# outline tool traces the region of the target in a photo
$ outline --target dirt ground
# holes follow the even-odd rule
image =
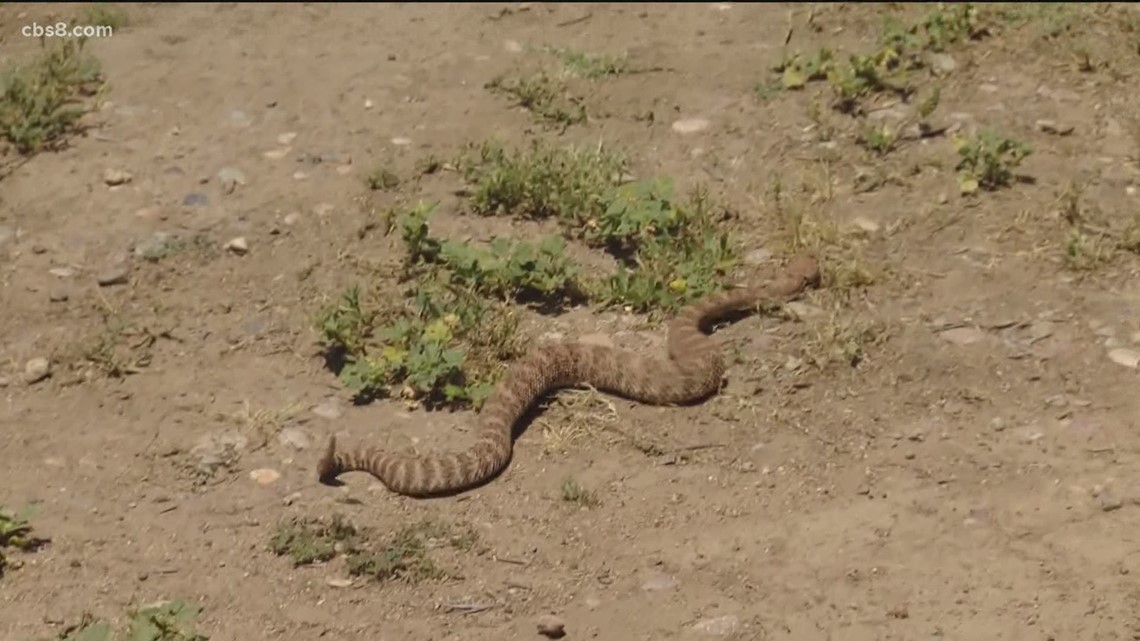
[[[0,506],[36,506],[33,531],[51,542],[35,552],[8,551],[11,568],[0,580],[0,638],[51,638],[87,612],[118,623],[139,604],[178,597],[199,605],[198,630],[212,639],[529,639],[542,617],[558,617],[569,639],[1140,639],[1140,396],[1136,395],[1140,312],[1137,255],[1114,245],[1140,210],[1140,65],[1140,13],[1127,6],[1045,6],[937,55],[942,95],[930,122],[946,130],[877,155],[857,144],[861,125],[905,118],[892,96],[871,96],[861,117],[828,108],[826,81],[783,92],[769,83],[784,52],[873,51],[886,13],[921,17],[925,9],[880,5],[326,5],[146,4],[128,6],[129,24],[87,43],[109,82],[91,129],[60,151],[39,153],[0,181],[0,378]],[[322,360],[312,318],[364,274],[389,272],[399,243],[364,229],[369,208],[438,200],[442,231],[476,241],[538,229],[462,214],[461,180],[450,171],[370,192],[364,178],[378,166],[408,177],[426,157],[451,158],[463,145],[494,137],[517,145],[531,139],[623,148],[639,175],[670,175],[683,187],[704,183],[734,218],[730,223],[745,252],[735,280],[770,278],[789,255],[779,207],[796,208],[835,230],[832,271],[858,263],[874,280],[812,293],[794,315],[746,318],[717,332],[736,352],[723,393],[695,407],[659,408],[566,391],[519,437],[510,469],[486,486],[452,498],[420,500],[397,496],[363,473],[344,475],[341,488],[318,484],[313,467],[327,435],[431,449],[462,444],[474,414],[428,411],[394,399],[359,405]],[[343,557],[298,567],[269,548],[276,527],[290,517],[328,519],[335,513],[382,534],[429,518],[468,527],[478,538],[470,548],[433,544],[432,555],[449,579],[375,581],[349,576]],[[627,56],[639,71],[588,82],[587,123],[551,130],[485,84],[543,61],[546,46]],[[578,309],[552,317],[522,311],[527,340],[586,337],[640,350],[662,349],[665,327],[630,312]],[[951,137],[989,126],[1032,147],[1012,185],[962,196]],[[0,58],[34,55],[41,43],[19,35],[21,26],[71,14],[77,4],[0,6]],[[117,377],[69,357],[100,339],[136,359]],[[146,261],[138,249],[161,232],[206,238],[197,250]],[[235,446],[208,480],[197,474],[210,447],[231,436]],[[858,362],[804,362],[813,348],[860,351]],[[566,500],[567,477],[594,494],[596,503]],[[51,362],[46,379],[25,372],[37,357]]]

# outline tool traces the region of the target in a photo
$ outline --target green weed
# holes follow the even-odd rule
[[[572,94],[564,82],[544,72],[539,72],[528,76],[516,78],[498,77],[486,84],[485,88],[494,93],[511,97],[517,105],[526,109],[541,121],[551,126],[557,126],[564,130],[570,126],[586,122],[588,118],[583,99]]]
[[[197,606],[182,600],[172,600],[149,604],[129,612],[129,621],[125,629],[114,635],[111,623],[96,618],[88,614],[83,616],[80,623],[68,627],[55,637],[56,641],[209,641],[209,637],[197,632],[196,620],[199,613]]]
[[[30,522],[35,510],[34,506],[28,508],[17,514],[8,513],[0,504],[0,576],[4,575],[5,571],[9,566],[9,562],[5,554],[5,549],[9,548],[27,552],[35,550],[48,541],[32,535],[32,526]]]
[[[561,497],[563,501],[576,504],[582,507],[591,508],[599,506],[601,503],[597,496],[596,492],[585,488],[572,478],[566,478],[561,485]]]
[[[61,40],[57,46],[47,48],[35,59],[24,65],[11,65],[0,73],[0,136],[23,154],[30,154],[45,148],[53,148],[59,145],[67,135],[78,131],[80,118],[88,112],[90,106],[83,100],[96,94],[103,81],[97,60],[83,52],[85,40]]]
[[[981,131],[973,137],[954,137],[953,144],[959,156],[957,167],[960,191],[964,194],[974,194],[980,189],[993,190],[1009,185],[1014,177],[1014,170],[1033,152],[1026,144],[1004,137],[989,129]]]

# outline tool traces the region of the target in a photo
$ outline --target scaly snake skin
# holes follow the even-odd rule
[[[317,469],[320,481],[327,484],[344,472],[369,471],[393,492],[418,498],[458,492],[480,485],[502,471],[511,461],[513,443],[512,428],[534,403],[555,389],[587,384],[602,391],[652,405],[676,405],[700,400],[719,390],[726,366],[719,344],[704,332],[711,322],[728,314],[778,306],[799,296],[806,288],[820,285],[819,262],[811,255],[802,255],[791,260],[780,279],[765,285],[719,292],[683,308],[669,325],[666,356],[650,356],[609,347],[575,343],[543,344],[513,364],[480,411],[475,443],[466,451],[423,456],[368,447],[337,451],[335,436],[330,437]]]

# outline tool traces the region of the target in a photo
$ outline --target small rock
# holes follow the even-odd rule
[[[727,636],[736,631],[739,626],[739,618],[733,614],[724,616],[707,619],[698,622],[692,626],[692,630],[702,633],[714,636]]]
[[[56,277],[63,278],[69,278],[73,276],[75,272],[73,269],[66,267],[58,267],[49,269],[49,273]]]
[[[810,304],[800,301],[793,301],[786,304],[784,307],[796,320],[801,320],[820,317],[824,315],[824,311],[820,308]]]
[[[244,186],[246,183],[245,175],[238,169],[230,167],[222,168],[218,173],[217,177],[221,184],[224,193],[232,193],[237,186]]]
[[[999,90],[998,86],[992,83],[983,83],[979,86],[979,90],[986,93],[995,93]]]
[[[365,110],[372,109],[374,105],[374,104],[372,100],[368,99],[366,99],[363,105]]]
[[[871,234],[878,232],[880,228],[879,224],[874,221],[864,217],[860,216],[852,220],[852,224],[857,228],[864,232]]]
[[[672,577],[662,574],[658,574],[648,579],[641,585],[641,589],[645,591],[661,591],[673,589],[678,586],[678,581]]]
[[[929,57],[930,66],[941,74],[947,74],[953,72],[957,67],[957,62],[952,56],[942,53],[932,53]]]
[[[503,44],[504,50],[511,53],[519,53],[523,51],[523,48],[521,44],[514,40],[506,40]]]
[[[223,432],[207,434],[201,438],[189,452],[191,456],[198,459],[198,468],[203,472],[212,473],[218,468],[235,462],[248,445],[248,440],[245,436],[238,432],[231,430]]]
[[[540,634],[549,638],[556,639],[562,638],[566,634],[565,629],[565,623],[561,618],[554,615],[544,615],[537,620],[537,629]]]
[[[234,109],[229,114],[229,120],[231,124],[240,127],[246,127],[252,124],[252,119],[243,111],[239,109]]]
[[[1038,119],[1035,124],[1037,129],[1042,132],[1056,135],[1065,136],[1073,133],[1075,127],[1072,125],[1060,124],[1055,121],[1047,119]]]
[[[131,174],[125,171],[117,169],[106,169],[103,173],[102,178],[105,184],[109,186],[117,186],[129,183],[134,178]]]
[[[185,206],[203,206],[208,203],[208,199],[204,194],[198,193],[190,193],[183,199],[182,204]]]
[[[293,177],[296,180],[300,181],[308,179],[308,175],[306,172],[298,170],[298,171],[294,172]]]
[[[278,471],[270,468],[263,468],[254,470],[249,473],[250,478],[261,485],[268,485],[273,483],[279,479],[281,475]]]
[[[291,212],[284,217],[283,221],[286,226],[292,226],[298,223],[300,219],[300,214],[296,212]]]
[[[49,302],[58,303],[69,301],[69,293],[60,289],[54,289],[49,291]]]
[[[263,157],[270,160],[279,160],[291,153],[292,147],[287,146],[276,149],[267,151],[263,153]]]
[[[998,432],[1006,430],[1006,422],[1000,417],[993,417],[990,422],[991,429]]]
[[[405,137],[395,137],[391,139],[391,144],[398,146],[407,146],[412,144],[412,139]]]
[[[329,420],[335,420],[340,418],[343,414],[339,400],[334,397],[329,397],[312,409],[313,413],[322,418]]]
[[[746,264],[754,266],[762,265],[768,262],[772,259],[772,254],[770,250],[762,248],[752,250],[745,254],[742,261]]]
[[[130,266],[126,261],[117,261],[95,276],[98,286],[105,287],[126,284],[129,280]]]
[[[1111,349],[1108,353],[1108,358],[1118,365],[1134,369],[1140,368],[1140,351],[1128,348]]]
[[[277,142],[282,145],[290,145],[297,136],[298,134],[295,132],[288,132],[277,135]]]
[[[710,122],[706,119],[701,118],[680,119],[673,123],[671,127],[674,132],[685,135],[699,132],[705,130],[710,126]]]
[[[244,237],[236,237],[226,243],[225,248],[233,253],[240,255],[243,255],[248,252],[248,243]]]
[[[50,376],[50,362],[47,358],[41,357],[37,357],[31,359],[26,362],[23,375],[25,382],[30,385],[37,383],[44,380]]]
[[[175,241],[175,236],[168,232],[159,231],[154,233],[151,237],[137,245],[134,249],[135,256],[141,259],[153,262],[158,260],[165,256],[170,252]]]
[[[985,339],[985,333],[979,329],[972,327],[957,327],[942,332],[938,335],[947,341],[957,345],[967,345],[977,343]]]
[[[1097,497],[1097,501],[1099,506],[1102,511],[1107,512],[1113,511],[1119,509],[1123,506],[1123,502],[1114,495],[1108,492],[1101,492]]]
[[[299,450],[303,450],[309,448],[312,443],[311,439],[302,429],[295,427],[289,427],[281,430],[278,434],[278,441],[283,445],[289,446]]]
[[[330,578],[325,581],[330,587],[339,588],[345,588],[353,586],[353,581],[349,579],[337,578]]]

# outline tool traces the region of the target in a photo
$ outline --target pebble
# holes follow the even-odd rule
[[[110,266],[101,271],[96,277],[97,284],[102,287],[112,286],[125,284],[129,281],[130,265],[124,260],[116,261]]]
[[[867,233],[874,233],[878,232],[880,228],[879,224],[865,217],[860,216],[853,219],[852,224],[859,229]]]
[[[294,141],[298,134],[295,132],[285,132],[277,136],[277,142],[282,145],[290,145]]]
[[[204,194],[198,193],[191,193],[184,197],[182,202],[184,206],[203,206],[208,203],[208,199]]]
[[[641,589],[645,591],[661,591],[673,589],[678,586],[678,582],[675,578],[662,574],[658,574],[648,579],[641,585]]]
[[[297,181],[304,180],[308,178],[308,174],[302,171],[298,170],[298,171],[294,172],[293,177]]]
[[[338,588],[345,588],[353,586],[353,581],[349,579],[337,578],[330,578],[326,580],[326,584],[331,587]]]
[[[268,485],[273,483],[279,479],[281,475],[278,471],[270,468],[263,468],[254,470],[249,473],[250,478],[261,485]]]
[[[299,450],[303,450],[308,448],[312,445],[312,440],[302,429],[295,427],[288,427],[281,430],[278,434],[278,441],[283,445],[289,446]]]
[[[226,243],[225,248],[233,253],[240,255],[243,255],[248,252],[248,243],[244,237],[236,237]]]
[[[158,260],[164,256],[170,249],[172,244],[175,239],[174,235],[168,232],[159,231],[154,233],[151,237],[137,245],[134,249],[134,253],[136,257],[153,262]]]
[[[1101,510],[1105,512],[1115,511],[1123,506],[1123,502],[1113,494],[1106,492],[1102,492],[1096,497]]]
[[[1119,348],[1108,351],[1108,358],[1118,365],[1134,369],[1140,368],[1140,351],[1129,348]]]
[[[977,328],[969,327],[957,327],[942,332],[938,335],[945,340],[957,345],[967,345],[977,343],[985,339],[985,333]]]
[[[957,62],[952,56],[942,53],[932,53],[930,56],[930,65],[937,71],[944,74],[952,72],[957,68]]]
[[[23,375],[25,382],[30,385],[37,383],[44,380],[50,376],[50,362],[47,358],[41,357],[37,357],[31,359],[26,362]]]
[[[369,110],[367,109],[372,109],[374,105],[373,101],[369,99],[366,99],[363,104],[364,109]]]
[[[70,295],[66,291],[58,289],[53,289],[49,291],[49,302],[59,303],[68,301]]]
[[[801,320],[811,318],[817,318],[824,315],[824,311],[819,307],[800,301],[793,301],[785,304],[785,309],[795,318]]]
[[[234,125],[241,127],[246,127],[252,124],[252,119],[243,111],[239,109],[234,109],[229,114],[229,121]]]
[[[341,409],[339,400],[335,397],[331,397],[326,399],[312,409],[313,413],[322,418],[329,420],[335,420],[340,418],[343,414],[343,410]]]
[[[289,146],[285,146],[277,149],[267,151],[263,153],[263,157],[270,160],[280,160],[289,154],[293,148]]]
[[[66,267],[58,267],[49,269],[50,274],[60,278],[69,278],[73,276],[75,272],[73,269]]]
[[[105,184],[109,186],[117,186],[126,184],[132,181],[133,177],[131,174],[123,170],[115,169],[106,169],[103,173],[102,178]]]
[[[764,264],[772,259],[772,253],[770,250],[763,248],[748,251],[743,258],[743,262],[749,265],[756,266]]]
[[[700,118],[690,118],[675,121],[671,127],[674,132],[685,135],[699,132],[705,130],[710,126],[710,122],[706,119]]]
[[[412,144],[412,139],[405,137],[395,137],[391,139],[391,144],[398,146],[407,146]]]
[[[692,630],[714,636],[727,636],[736,631],[739,626],[739,618],[733,614],[724,616],[707,619],[698,622],[692,626]]]
[[[300,218],[300,214],[296,212],[291,212],[284,217],[283,221],[286,226],[292,226],[299,222]]]
[[[237,186],[244,186],[246,182],[245,174],[238,169],[231,167],[227,167],[222,169],[218,172],[217,177],[220,182],[225,193],[232,193]]]
[[[1055,121],[1047,119],[1038,119],[1035,124],[1036,128],[1040,131],[1051,134],[1063,136],[1071,134],[1075,129],[1074,125],[1060,124]]]
[[[543,615],[537,621],[537,627],[538,633],[549,638],[556,639],[561,638],[566,635],[565,628],[565,623],[561,618],[554,615]]]

